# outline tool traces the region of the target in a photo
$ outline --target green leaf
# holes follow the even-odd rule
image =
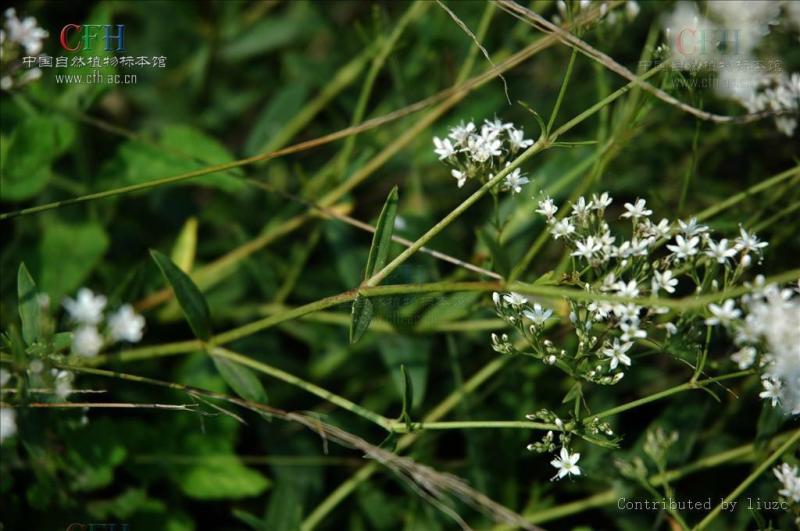
[[[398,205],[398,190],[396,186],[390,191],[379,217],[373,238],[367,262],[365,273],[365,279],[369,279],[375,272],[381,270],[386,264],[388,257]]]
[[[268,400],[266,392],[257,376],[250,369],[230,360],[211,355],[216,367],[228,385],[241,397],[249,401],[265,404]]]
[[[50,294],[51,300],[56,300],[80,287],[105,253],[109,245],[109,239],[102,225],[92,222],[77,224],[69,224],[58,222],[51,222],[46,224],[43,238],[40,242],[38,251],[40,268],[39,281],[41,292]]]
[[[246,467],[233,456],[231,460],[215,460],[190,468],[186,473],[181,475],[179,480],[181,488],[186,495],[193,498],[206,500],[221,499],[237,499],[259,495],[267,489],[270,484],[269,480],[259,472]]]
[[[365,279],[369,279],[375,272],[383,268],[387,262],[398,205],[398,190],[396,185],[389,194],[383,207],[378,220],[369,253],[365,271]],[[367,298],[358,295],[352,305],[352,317],[350,331],[350,342],[355,343],[361,338],[368,327],[373,315],[373,305]]]
[[[177,239],[172,251],[171,256],[172,261],[184,272],[190,273],[194,263],[196,252],[198,228],[198,221],[196,217],[189,217],[186,221]]]
[[[172,288],[188,322],[195,335],[200,339],[204,341],[208,340],[211,336],[210,311],[205,298],[189,276],[185,273],[166,256],[155,250],[151,250],[150,252],[165,279]]]
[[[26,119],[15,128],[9,137],[3,137],[0,161],[0,199],[7,201],[18,201],[28,199],[38,194],[46,185],[52,174],[51,165],[73,143],[75,136],[75,129],[71,122],[56,116],[49,116],[34,115]]]
[[[402,397],[402,407],[401,418],[409,418],[409,414],[412,408],[414,396],[413,391],[413,386],[410,374],[406,369],[404,365],[401,364],[400,369],[404,382]]]
[[[230,162],[235,159],[226,147],[200,130],[184,125],[168,125],[161,130],[158,145],[140,140],[131,140],[122,144],[114,157],[103,169],[104,186],[116,186],[137,184],[196,170],[207,166]],[[244,175],[242,170],[239,168],[203,176],[176,183],[180,185],[194,186],[201,184],[221,189],[231,193],[239,192],[246,188],[246,184],[237,177]]]
[[[430,356],[432,343],[431,338],[395,335],[390,335],[382,338],[378,345],[382,360],[389,370],[399,397],[407,396],[409,410],[420,405],[426,392],[430,361]],[[409,379],[412,385],[413,392],[409,395],[408,383]]]
[[[23,261],[20,265],[18,271],[18,306],[22,327],[22,334],[26,344],[31,345],[41,337],[41,331],[42,325],[41,321],[42,315],[41,307],[39,303],[36,285]]]
[[[373,315],[373,304],[369,299],[358,294],[356,298],[353,302],[351,309],[352,316],[350,330],[350,343],[354,344],[361,338],[368,328]]]
[[[508,255],[502,246],[502,244],[485,229],[480,229],[477,232],[479,238],[489,250],[492,257],[495,270],[503,277],[507,277],[511,269]]]

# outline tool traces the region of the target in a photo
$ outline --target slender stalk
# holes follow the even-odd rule
[[[525,421],[464,421],[442,422],[421,422],[408,424],[396,421],[390,424],[389,429],[396,433],[407,433],[422,430],[448,430],[471,429],[524,429],[547,430],[557,431],[560,429],[554,424]]]
[[[558,112],[560,109],[572,72],[576,56],[577,56],[577,49],[573,47],[564,77],[555,103],[546,128],[547,135],[551,131],[557,117]]]

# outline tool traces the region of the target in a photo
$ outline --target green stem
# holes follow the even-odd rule
[[[546,134],[549,134],[555,122],[558,112],[560,109],[572,72],[577,53],[577,48],[573,48],[568,64],[564,78],[563,78],[561,86],[549,120],[546,129]]]
[[[446,430],[469,429],[527,429],[559,431],[559,428],[554,424],[525,421],[464,421],[442,422],[416,422],[410,424],[410,428],[403,422],[399,422],[395,421],[390,424],[389,429],[396,433],[406,433],[421,430]]]

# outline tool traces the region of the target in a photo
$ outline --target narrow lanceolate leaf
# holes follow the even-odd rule
[[[189,217],[186,221],[176,241],[171,254],[172,261],[184,272],[190,273],[193,266],[196,252],[198,225],[197,217]]]
[[[22,335],[26,344],[30,345],[36,341],[41,337],[41,317],[42,313],[38,298],[36,284],[27,269],[24,263],[21,263],[18,271],[18,306],[22,327]]]
[[[366,331],[369,325],[373,315],[373,304],[368,298],[358,295],[352,304],[352,315],[350,331],[350,342],[355,343],[361,338]]]
[[[193,332],[199,339],[206,341],[211,337],[210,312],[207,302],[198,288],[187,274],[185,273],[166,256],[158,251],[151,249],[151,254],[166,280],[173,290],[176,298]]]
[[[387,263],[398,205],[398,194],[397,187],[394,187],[388,196],[379,217],[369,253],[365,271],[365,279],[369,279],[375,272],[381,270]],[[358,341],[367,329],[373,315],[373,304],[363,296],[358,295],[352,305],[352,317],[350,331],[350,342],[354,343]]]
[[[242,398],[249,401],[260,403],[267,403],[267,394],[257,376],[248,368],[227,359],[211,355],[217,369],[227,384]]]
[[[404,380],[404,384],[402,402],[402,415],[407,417],[411,410],[414,399],[412,378],[407,370],[406,371],[405,365],[401,365],[401,372]]]

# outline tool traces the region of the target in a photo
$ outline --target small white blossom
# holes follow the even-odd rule
[[[773,468],[773,472],[776,477],[781,483],[782,487],[778,492],[778,494],[796,503],[800,503],[800,477],[797,466],[792,467],[787,463],[782,463],[781,466]]]
[[[457,184],[460,189],[466,182],[468,177],[466,173],[460,170],[452,169],[450,174],[457,180]]]
[[[646,201],[643,199],[638,199],[635,204],[625,203],[624,207],[627,212],[620,217],[627,218],[631,218],[635,220],[641,217],[646,217],[652,215],[652,210],[646,209]]]
[[[591,202],[596,210],[602,211],[606,208],[612,204],[613,200],[608,192],[603,192],[601,195],[593,194]]]
[[[543,215],[549,220],[551,220],[557,212],[558,208],[550,197],[547,197],[546,199],[539,201],[538,205],[539,207],[535,212]]]
[[[557,239],[568,236],[574,233],[576,229],[574,225],[566,218],[555,223],[552,227],[551,232],[554,238]]]
[[[756,349],[751,346],[745,346],[735,353],[731,355],[731,359],[737,364],[740,370],[744,370],[750,368],[753,364],[755,360],[756,356]]]
[[[119,310],[110,316],[108,320],[108,327],[111,337],[116,341],[120,341],[137,342],[141,340],[143,329],[145,325],[144,317],[135,313],[131,305],[127,304],[122,306]]]
[[[705,324],[710,326],[719,325],[717,324],[728,325],[733,320],[738,318],[741,314],[740,310],[735,308],[735,302],[731,299],[726,299],[721,306],[713,303],[709,304],[708,309],[711,313],[713,315],[705,320]]]
[[[475,125],[472,121],[465,124],[463,122],[459,125],[451,128],[449,136],[457,146],[465,146],[468,138],[475,130]]]
[[[775,380],[768,378],[764,378],[762,381],[763,391],[758,394],[760,398],[770,401],[772,406],[774,407],[779,403],[781,396],[781,384],[780,380]]]
[[[21,20],[17,16],[14,8],[10,8],[5,11],[7,36],[8,40],[14,42],[18,43],[24,47],[28,55],[37,55],[42,51],[43,41],[48,35],[47,31],[39,27],[35,18],[28,16]]]
[[[687,238],[698,235],[708,232],[708,227],[697,223],[697,219],[693,217],[687,222],[680,220],[678,222],[680,229]]]
[[[635,280],[632,280],[627,283],[620,281],[615,284],[614,288],[619,296],[624,297],[628,297],[633,298],[639,296],[639,290],[637,284]]]
[[[97,355],[103,346],[103,339],[95,327],[91,325],[83,325],[73,332],[72,345],[72,351],[76,354],[88,357],[93,357]]]
[[[610,347],[603,349],[603,354],[610,358],[610,369],[615,370],[620,363],[627,366],[631,366],[631,358],[626,353],[634,343],[628,342],[621,344],[616,338]]]
[[[580,453],[571,454],[566,447],[561,447],[560,456],[551,461],[551,465],[556,468],[557,472],[555,476],[551,479],[561,479],[566,476],[573,475],[577,476],[581,474],[581,470],[577,463],[580,458]]]
[[[679,234],[676,238],[676,245],[667,245],[668,249],[673,252],[675,256],[678,260],[682,259],[686,259],[697,254],[698,251],[697,246],[699,242],[699,238],[697,236],[686,239]]]
[[[760,241],[754,233],[748,233],[744,228],[740,226],[740,237],[735,240],[735,247],[739,250],[746,254],[752,252],[759,253],[764,247],[769,246],[767,242]]]
[[[435,153],[439,156],[439,160],[443,160],[449,158],[455,154],[455,149],[449,139],[445,139],[443,140],[437,137],[434,137],[433,140],[435,147]]]
[[[501,188],[503,190],[510,190],[514,194],[520,193],[522,191],[522,187],[530,181],[521,174],[521,170],[517,168],[506,176]]]
[[[101,295],[95,295],[89,288],[81,288],[78,292],[76,300],[68,298],[64,300],[63,304],[70,316],[71,320],[79,324],[96,325],[102,320],[102,313],[105,307],[107,300],[105,296]]]
[[[584,242],[576,241],[577,250],[570,254],[573,256],[584,257],[588,260],[591,260],[595,253],[599,252],[602,247],[600,243],[596,241],[593,236],[588,236]]]
[[[673,273],[669,270],[665,270],[664,272],[655,271],[651,281],[651,287],[653,294],[657,294],[660,289],[662,289],[671,294],[675,292],[675,288],[679,280],[673,277]]]
[[[528,299],[519,293],[511,292],[503,296],[503,300],[508,304],[516,308],[521,306],[527,303]]]
[[[511,149],[515,151],[529,147],[534,143],[532,139],[524,139],[524,133],[522,129],[511,128],[508,130],[509,142]]]
[[[0,410],[0,444],[5,440],[14,436],[17,432],[16,413],[15,409],[3,407]]]
[[[705,254],[711,257],[721,264],[726,263],[727,259],[733,257],[737,252],[737,248],[728,248],[728,239],[722,239],[717,243],[710,239],[708,241],[708,248],[705,252]]]
[[[639,325],[638,320],[631,320],[629,321],[623,321],[619,323],[620,330],[623,332],[621,336],[622,341],[628,342],[633,339],[643,339],[647,337],[646,331],[639,329]]]
[[[593,203],[590,201],[587,203],[585,198],[582,196],[578,198],[577,202],[572,205],[573,214],[579,218],[583,218],[587,216],[593,207]]]
[[[537,303],[533,304],[533,310],[527,310],[523,311],[523,315],[533,322],[536,325],[541,326],[552,314],[552,310],[548,309],[543,309],[542,306]]]

